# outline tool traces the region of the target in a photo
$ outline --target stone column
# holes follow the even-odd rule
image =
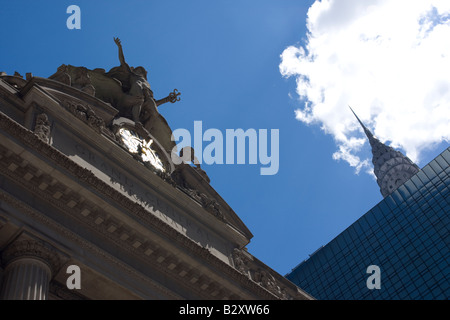
[[[48,297],[49,284],[56,270],[59,268],[60,262],[58,254],[48,245],[40,241],[26,240],[17,241],[10,245],[2,254],[2,260],[5,268],[3,281],[0,298],[6,300],[46,300]]]

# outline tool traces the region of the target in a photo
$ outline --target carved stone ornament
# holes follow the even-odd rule
[[[268,290],[278,296],[282,295],[281,294],[281,290],[274,277],[268,272],[264,270],[260,269],[258,269],[254,274],[254,281],[255,281]]]
[[[78,103],[74,101],[63,99],[61,99],[61,105],[79,119],[83,121],[97,132],[106,136],[113,140],[116,140],[114,135],[106,126],[105,121],[101,117],[97,116],[93,109],[90,105],[86,104]]]
[[[50,137],[50,121],[49,123],[48,116],[44,113],[40,113],[36,118],[36,123],[34,132],[41,140],[47,143],[49,143]]]
[[[69,111],[77,117],[95,129],[100,132],[105,126],[104,120],[96,115],[92,108],[88,105],[85,105],[68,100],[64,100],[62,103],[65,109]]]
[[[239,271],[249,277],[249,262],[247,257],[242,253],[240,249],[235,248],[233,251],[232,258],[233,256],[234,267]]]
[[[4,266],[8,265],[8,264],[17,259],[24,257],[29,257],[38,258],[48,264],[54,274],[58,271],[62,264],[61,259],[58,254],[53,248],[41,241],[29,240],[21,240],[13,243],[2,253],[2,261]]]

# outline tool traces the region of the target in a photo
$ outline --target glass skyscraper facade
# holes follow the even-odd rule
[[[449,279],[450,243],[449,225],[450,197],[449,193],[450,175],[450,147],[438,156],[334,239],[292,270],[286,277],[317,299],[371,300],[382,299],[450,299]],[[368,267],[374,265],[379,268],[379,273],[368,272]],[[367,284],[373,280],[379,282],[379,290]]]

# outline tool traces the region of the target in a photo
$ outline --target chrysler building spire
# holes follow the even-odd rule
[[[373,155],[372,162],[374,166],[374,172],[383,197],[387,196],[408,180],[421,169],[407,157],[400,152],[384,144],[377,139],[373,135],[365,126],[358,117],[351,107],[349,107],[362,127],[368,139],[371,146]]]

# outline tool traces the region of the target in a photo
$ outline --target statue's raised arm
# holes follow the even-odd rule
[[[164,98],[159,100],[155,100],[156,106],[158,106],[165,103],[169,102],[174,103],[177,101],[180,101],[180,98],[178,97],[181,93],[176,89],[174,89],[174,91],[170,93],[167,97]]]
[[[125,60],[121,43],[121,40],[119,38],[115,38],[114,36],[114,41],[118,47],[119,51],[119,60],[122,66],[126,68],[131,72],[131,68],[129,66],[125,61]]]

